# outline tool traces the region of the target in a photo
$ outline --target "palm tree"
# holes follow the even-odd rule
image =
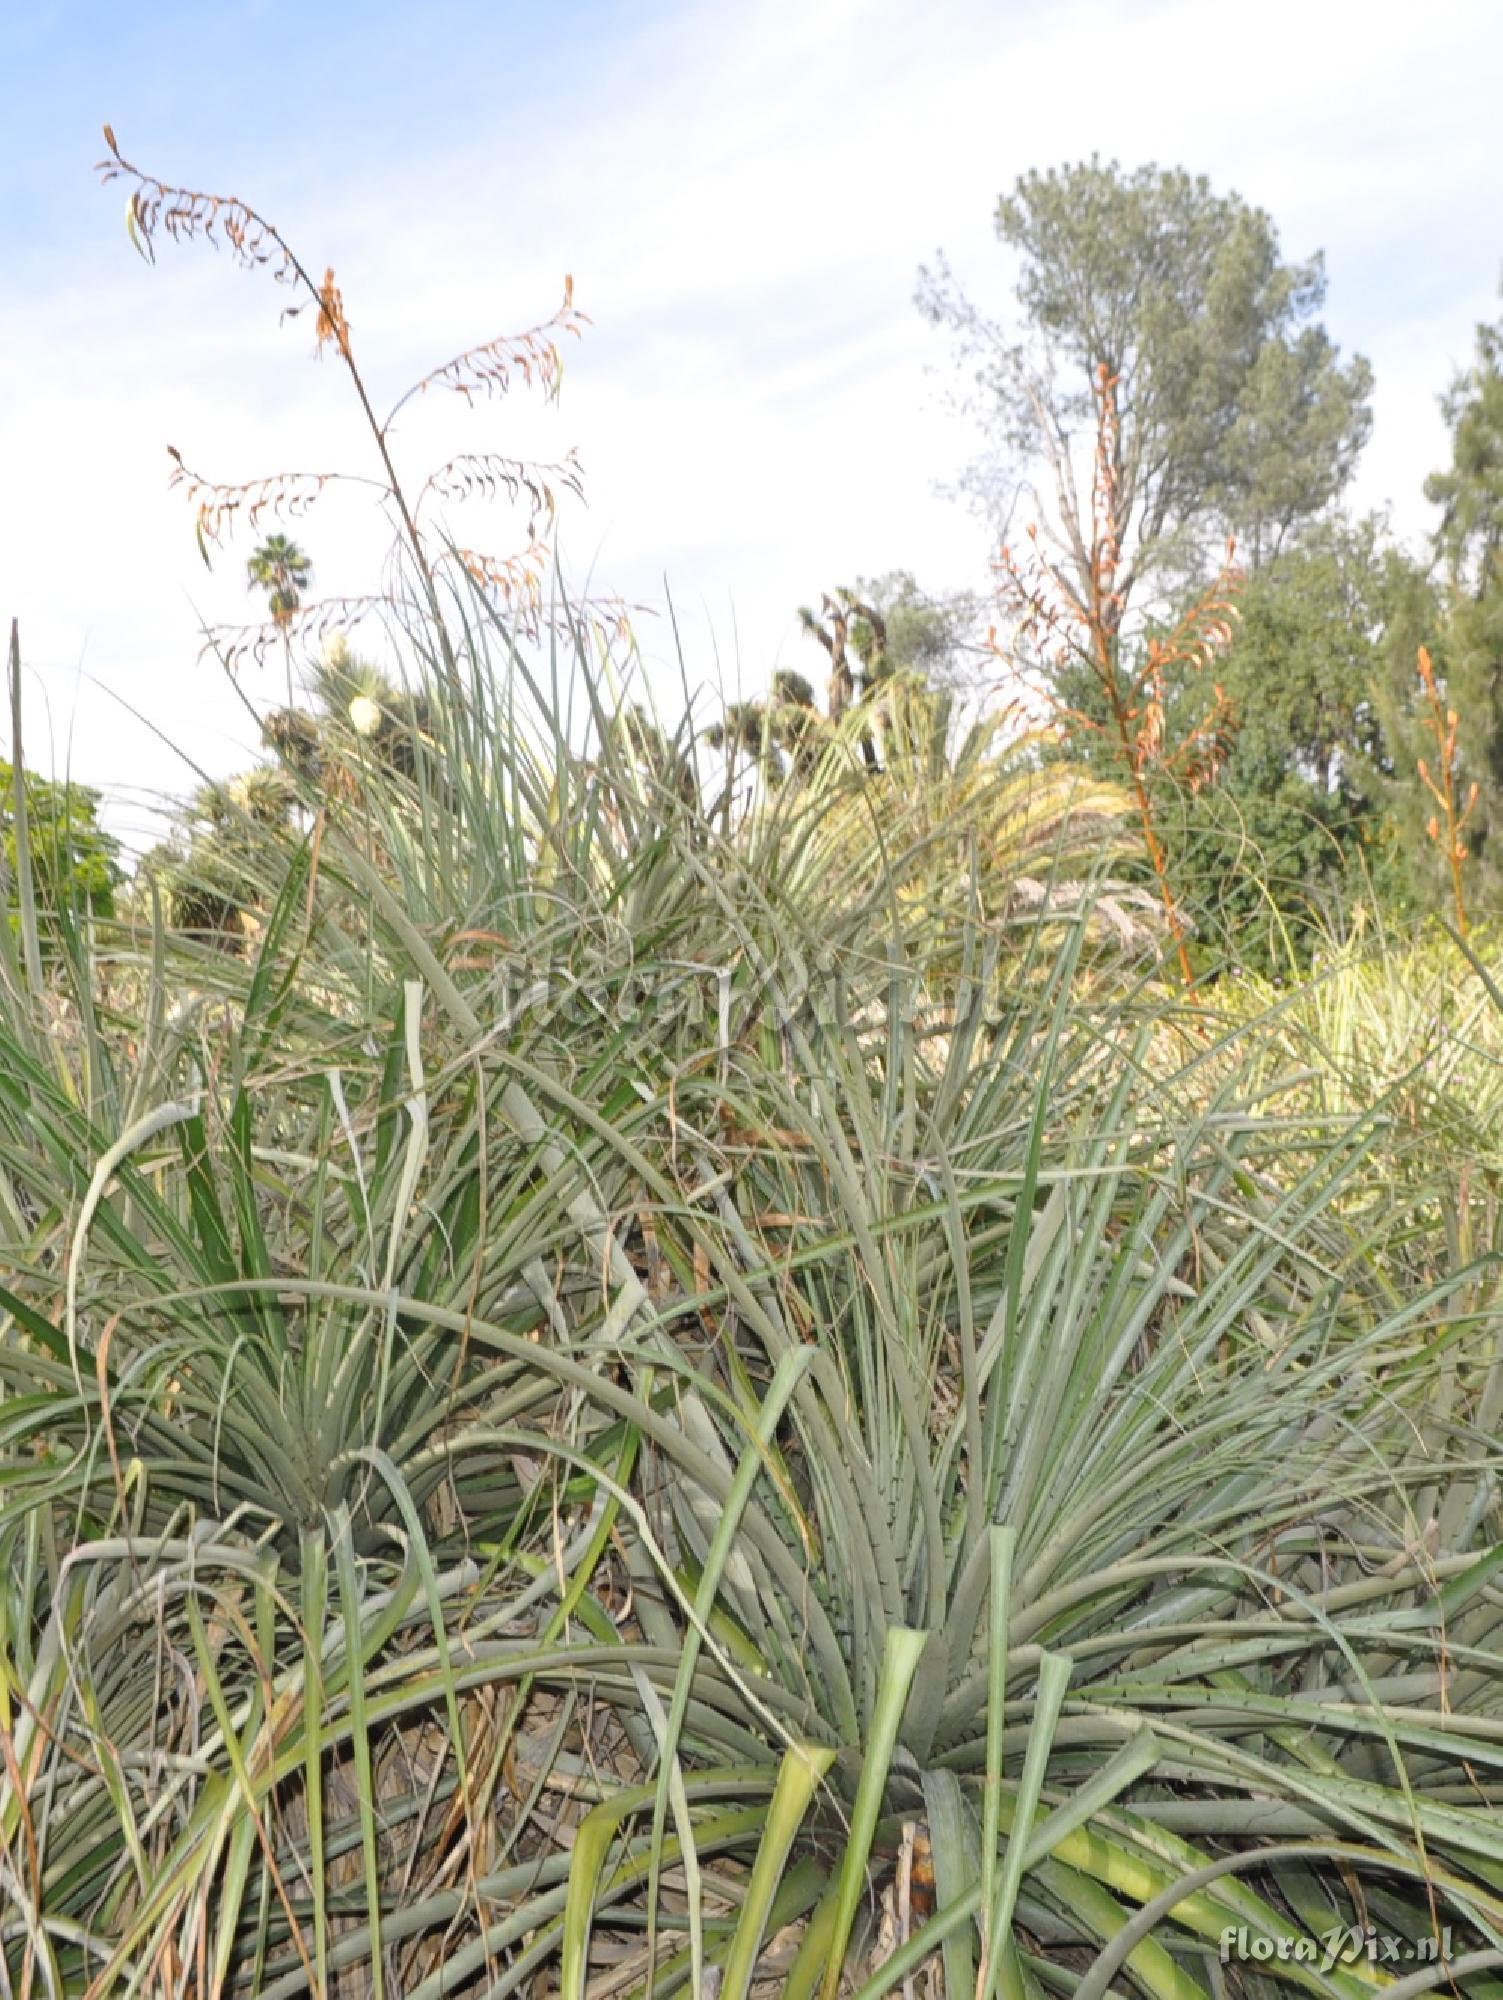
[[[247,560],[248,585],[265,590],[270,617],[282,633],[287,670],[289,707],[292,702],[291,685],[290,626],[311,577],[311,562],[302,550],[286,535],[278,533],[268,537]]]
[[[247,560],[248,583],[267,592],[269,614],[273,621],[285,632],[301,603],[301,594],[311,579],[311,560],[286,536],[279,533],[269,537]]]

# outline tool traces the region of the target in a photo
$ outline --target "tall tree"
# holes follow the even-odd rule
[[[1478,326],[1475,360],[1455,380],[1441,402],[1451,435],[1451,463],[1428,480],[1425,492],[1442,510],[1435,538],[1437,575],[1424,603],[1393,636],[1384,718],[1394,746],[1394,764],[1415,775],[1423,758],[1432,783],[1443,766],[1451,768],[1464,801],[1475,781],[1479,793],[1461,831],[1467,906],[1478,920],[1503,916],[1503,321]],[[1422,884],[1441,908],[1456,909],[1454,840],[1425,837],[1438,811],[1430,785],[1419,779],[1408,787],[1409,834]],[[1435,700],[1439,698],[1442,735],[1455,731],[1449,750],[1436,743]],[[1429,677],[1416,671],[1418,645],[1426,645],[1431,662]]]
[[[967,592],[933,593],[923,589],[910,571],[895,568],[874,577],[858,577],[854,590],[845,594],[858,608],[851,634],[852,646],[864,663],[871,649],[870,620],[858,607],[874,606],[880,615],[880,668],[868,671],[870,679],[889,674],[912,676],[926,685],[959,689],[971,685],[982,668],[995,660],[986,642],[981,600]]]
[[[807,776],[844,717],[859,709],[859,739],[867,769],[879,768],[882,712],[876,697],[886,684],[900,679],[918,684],[955,687],[974,677],[973,656],[992,659],[991,651],[971,637],[979,616],[974,601],[965,595],[934,597],[923,592],[910,572],[895,570],[822,593],[819,608],[799,606],[800,627],[827,655],[825,711],[819,709],[814,685],[800,673],[786,670],[775,673],[768,697],[730,705],[705,734],[711,747],[742,754],[775,786],[794,773]]]
[[[293,703],[291,636],[292,621],[302,602],[302,594],[311,579],[311,563],[302,550],[283,533],[271,534],[248,558],[246,567],[248,584],[265,591],[269,616],[281,634],[289,708]]]
[[[1453,581],[1481,597],[1503,579],[1503,373],[1503,318],[1496,324],[1480,324],[1476,330],[1477,355],[1472,367],[1460,373],[1441,402],[1452,437],[1452,466],[1431,476],[1426,485],[1426,496],[1444,509],[1436,543]]]
[[[113,913],[116,891],[124,879],[119,863],[120,842],[98,824],[99,792],[79,785],[44,779],[28,771],[24,779],[26,833],[39,925],[44,941],[56,935],[65,918],[76,920],[86,915],[105,917]],[[0,760],[0,899],[9,914],[20,878],[14,771],[10,763]]]
[[[816,765],[821,751],[829,739],[830,721],[818,707],[812,683],[793,670],[775,672],[768,697],[727,704],[724,714],[706,729],[705,738],[710,747],[726,753],[732,784],[738,757],[744,757],[772,788],[779,787],[793,775],[808,776]]]
[[[928,318],[956,335],[966,374],[965,399],[987,442],[967,485],[995,519],[1007,519],[1023,485],[1041,475],[1049,497],[1043,507],[1059,558],[1074,569],[1082,597],[1090,586],[1089,494],[1097,385],[1103,373],[1118,385],[1112,521],[1120,612],[1208,574],[1229,535],[1253,567],[1277,551],[1293,526],[1324,508],[1345,487],[1370,428],[1371,370],[1360,356],[1345,363],[1317,318],[1326,291],[1322,258],[1286,262],[1271,218],[1234,194],[1218,195],[1205,178],[1148,165],[1131,173],[1094,157],[1087,163],[1025,174],[997,206],[996,234],[1018,263],[1017,314],[1009,325],[991,320],[965,295],[943,259],[921,274],[918,303]]]
[[[269,616],[285,636],[311,578],[311,562],[301,549],[284,534],[277,533],[268,537],[247,560],[247,578],[250,585],[265,591]]]
[[[1231,642],[1217,663],[1217,678],[1234,719],[1229,752],[1214,785],[1166,804],[1181,894],[1226,955],[1260,970],[1283,969],[1363,902],[1398,909],[1408,898],[1408,860],[1394,808],[1394,784],[1409,785],[1413,765],[1396,774],[1382,722],[1381,688],[1387,669],[1387,647],[1414,630],[1412,607],[1424,577],[1374,520],[1324,520],[1305,532],[1244,584]],[[1190,702],[1204,695],[1193,686],[1180,692]]]

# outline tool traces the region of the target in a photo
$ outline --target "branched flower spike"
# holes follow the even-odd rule
[[[1083,667],[1102,699],[1106,721],[1059,701],[1048,688],[1040,690],[1067,724],[1102,736],[1111,744],[1134,800],[1139,826],[1187,989],[1194,985],[1186,922],[1170,878],[1169,859],[1159,828],[1151,780],[1162,774],[1197,791],[1213,781],[1229,753],[1237,722],[1233,705],[1215,682],[1209,714],[1176,742],[1170,737],[1169,702],[1172,671],[1205,672],[1231,639],[1240,574],[1235,564],[1235,545],[1229,542],[1221,572],[1167,634],[1150,638],[1136,669],[1123,660],[1120,631],[1126,599],[1120,576],[1124,522],[1119,469],[1118,378],[1102,365],[1092,385],[1096,440],[1088,527],[1069,518],[1063,525],[1064,560],[1049,554],[1036,521],[1028,523],[1025,553],[1005,544],[997,564],[1000,603],[1011,619],[1015,639],[1037,646],[1055,669]]]
[[[466,549],[458,555],[463,571],[506,608],[522,633],[535,637],[546,616],[542,579],[548,552],[544,537],[555,523],[561,494],[584,497],[579,466],[572,450],[555,463],[537,464],[492,452],[457,455],[428,477],[410,505],[391,453],[389,434],[396,416],[412,398],[432,387],[449,389],[467,398],[503,394],[518,381],[556,400],[563,378],[562,337],[579,336],[589,320],[574,304],[572,277],[565,277],[562,303],[549,318],[517,335],[502,335],[470,347],[423,376],[398,399],[384,421],[378,420],[354,351],[351,326],[332,266],[318,280],[274,225],[242,199],[176,186],[145,172],[124,156],[109,125],[103,131],[108,152],[98,169],[104,180],[128,182],[127,230],[138,253],[154,264],[157,239],[225,245],[242,268],[265,271],[302,295],[281,314],[284,319],[314,311],[317,352],[331,346],[347,368],[380,461],[378,478],[328,471],[274,473],[239,482],[221,482],[193,470],[173,446],[171,484],[183,490],[195,509],[198,544],[204,559],[242,519],[259,529],[264,519],[298,520],[336,483],[371,486],[394,505],[402,528],[398,544],[416,566],[445,652],[452,653],[438,597],[437,576],[448,556],[434,553],[421,517],[424,500],[505,499],[528,508],[527,539],[522,550],[499,556]],[[386,593],[289,608],[264,632],[211,631],[207,641],[231,667],[277,643],[289,648],[294,635],[323,637],[392,602]],[[624,628],[625,606],[590,602],[573,608],[614,636]]]
[[[1464,869],[1471,851],[1463,835],[1480,799],[1480,782],[1472,780],[1462,801],[1458,712],[1445,701],[1428,648],[1418,649],[1418,671],[1426,712],[1423,727],[1436,738],[1437,758],[1434,771],[1425,757],[1417,761],[1417,773],[1439,809],[1428,818],[1426,832],[1442,851],[1449,867],[1457,929],[1463,937],[1469,933],[1469,921],[1464,894]]]

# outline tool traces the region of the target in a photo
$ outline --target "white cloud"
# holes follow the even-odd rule
[[[666,571],[697,680],[737,646],[747,683],[801,654],[793,607],[834,582],[903,562],[935,585],[982,584],[988,550],[978,525],[932,490],[969,455],[933,379],[944,349],[911,305],[917,267],[942,243],[962,280],[997,312],[1007,309],[1006,271],[990,233],[994,199],[1022,170],[1090,153],[1186,163],[1271,208],[1291,255],[1327,248],[1332,329],[1378,369],[1377,431],[1358,491],[1413,534],[1426,520],[1419,487],[1445,446],[1434,400],[1493,300],[1500,188],[1490,88],[1503,52],[1503,19],[1479,0],[1429,8],[1269,0],[1252,15],[1185,0],[1159,5],[862,4],[862,0],[694,0],[579,48],[568,94],[531,96],[520,74],[484,130],[431,133],[382,176],[342,176],[337,118],[293,202],[311,265],[335,262],[362,356],[390,393],[459,346],[551,311],[566,267],[596,325],[574,348],[561,409],[541,413],[520,397],[474,409],[430,395],[403,416],[398,448],[419,471],[449,450],[581,451],[590,501],[564,528],[570,565],[632,599],[659,598]],[[35,691],[79,777],[117,788],[183,787],[192,775],[97,688],[126,697],[206,769],[232,769],[255,740],[241,702],[210,664],[195,666],[196,616],[244,618],[243,541],[206,577],[180,499],[165,492],[165,443],[214,476],[369,464],[369,447],[333,357],[314,366],[307,319],[277,331],[283,293],[197,251],[165,246],[155,272],[136,266],[121,234],[114,259],[0,312],[4,612],[19,612]],[[321,505],[299,529],[326,591],[356,590],[379,558],[385,536],[359,495]],[[642,627],[671,706],[667,621]],[[255,699],[276,699],[277,668],[245,679]],[[118,194],[80,190],[82,219]],[[128,135],[144,164],[153,165],[151,132]]]

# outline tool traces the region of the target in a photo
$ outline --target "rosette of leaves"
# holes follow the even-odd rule
[[[658,1691],[657,1747],[635,1784],[597,1806],[575,1844],[562,1991],[578,1996],[643,1927],[668,1985],[721,1968],[724,1994],[775,1977],[782,1993],[834,1995],[843,1980],[871,2000],[939,1954],[948,1992],[1107,1992],[1118,1975],[1175,2000],[1216,1992],[1223,1931],[1266,1940],[1382,1918],[1396,1934],[1453,1922],[1498,1964],[1500,1727],[1496,1445],[1503,1371],[1467,1327],[1446,1324],[1446,1288],[1393,1306],[1344,1244],[1335,1209],[1374,1141],[1373,1123],[1358,1120],[1275,1193],[1269,1133],[1215,1093],[1186,1123],[1137,1083],[1131,1039],[1089,1053],[1068,1013],[1023,1006],[954,1035],[936,1096],[925,1097],[899,985],[884,1058],[862,1052],[837,999],[824,1024],[792,1037],[783,1077],[741,1067],[727,1094],[742,1143],[728,1185],[699,1159],[698,1185],[711,1190],[679,1212],[680,1313],[700,1334],[665,1400],[638,1406],[644,1444],[643,1515],[629,1562],[639,1642],[602,1591],[601,1669],[619,1646]],[[879,1965],[873,1907],[916,1824],[933,1847],[938,1907]],[[730,1799],[757,1799],[739,1885],[682,1858]],[[1303,1968],[1278,1962],[1248,1972],[1249,1991],[1365,1989],[1361,1971],[1338,1969],[1317,1989]],[[1456,1369],[1444,1437],[1415,1423],[1442,1371]],[[725,1129],[703,1097],[680,1090],[679,1129]]]

